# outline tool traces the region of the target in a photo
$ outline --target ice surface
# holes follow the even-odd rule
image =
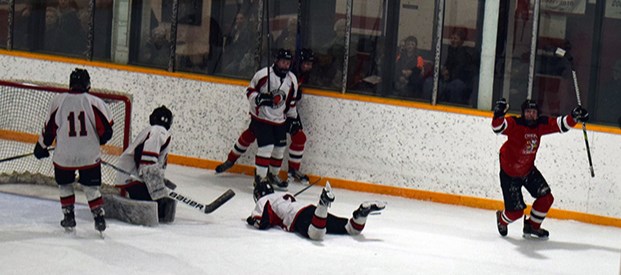
[[[133,226],[110,218],[103,241],[94,229],[93,220],[80,192],[76,196],[80,204],[76,206],[76,235],[67,234],[58,224],[62,217],[56,191],[52,187],[21,185],[0,185],[0,221],[0,274],[305,274],[580,274],[619,274],[621,242],[621,229],[553,219],[546,220],[543,226],[551,232],[549,241],[526,240],[521,237],[522,221],[510,224],[508,237],[502,238],[497,234],[494,211],[476,209],[345,190],[334,188],[336,199],[329,211],[334,214],[347,217],[365,200],[382,200],[388,203],[382,214],[370,216],[361,237],[328,235],[323,242],[315,242],[276,228],[260,231],[246,225],[245,220],[253,208],[252,177],[233,174],[214,175],[213,171],[170,165],[166,176],[179,186],[177,190],[207,204],[229,188],[238,193],[233,199],[208,216],[181,204],[177,208],[177,219],[173,224],[150,227]],[[297,199],[314,203],[318,201],[321,187],[316,186],[301,194]],[[304,187],[294,183],[289,188],[292,193]],[[39,198],[14,195],[10,193],[33,195]]]

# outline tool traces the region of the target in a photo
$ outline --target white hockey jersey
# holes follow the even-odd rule
[[[67,92],[55,96],[51,102],[46,122],[38,141],[44,148],[51,146],[56,139],[56,147],[52,159],[55,166],[62,169],[80,169],[87,168],[100,162],[100,144],[107,142],[112,136],[112,129],[113,121],[111,113],[104,101],[88,93]]]
[[[257,220],[261,220],[265,207],[268,207],[267,212],[270,216],[270,220],[271,226],[279,226],[287,231],[294,231],[292,225],[295,221],[298,215],[304,208],[312,206],[312,204],[304,203],[296,201],[295,197],[290,193],[284,193],[280,192],[278,193],[273,193],[262,197],[256,202],[256,206],[251,215],[251,216]]]
[[[285,123],[287,117],[293,118],[297,117],[296,100],[298,89],[298,84],[296,76],[292,72],[288,72],[284,78],[280,78],[273,70],[271,66],[258,70],[253,77],[247,89],[247,97],[249,101],[249,112],[252,118],[270,124],[275,124],[279,125]],[[274,106],[257,106],[255,100],[259,93],[270,93],[274,99]],[[269,89],[272,91],[268,91],[268,69],[269,71]]]
[[[139,175],[138,171],[141,165],[157,165],[163,169],[166,167],[168,154],[170,149],[171,133],[165,127],[158,125],[153,125],[142,130],[134,140],[122,154],[119,159],[118,166],[125,171],[129,172],[134,175]],[[129,175],[127,175],[121,172],[118,172],[115,181],[115,185],[123,185],[132,181]]]

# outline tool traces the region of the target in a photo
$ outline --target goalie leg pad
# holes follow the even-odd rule
[[[140,172],[143,180],[148,190],[150,195],[153,200],[157,200],[166,197],[168,193],[168,191],[165,185],[164,178],[164,172],[161,168],[156,165],[149,165],[141,167]]]
[[[176,209],[177,201],[171,198],[166,197],[166,198],[159,199],[157,202],[158,206],[158,218],[160,223],[170,223],[174,222],[176,211]]]
[[[158,204],[153,201],[142,201],[134,200],[111,194],[104,194],[104,208],[106,212],[106,217],[115,219],[132,224],[153,227],[159,225],[158,216]]]

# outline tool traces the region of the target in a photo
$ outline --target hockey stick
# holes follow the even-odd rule
[[[10,161],[26,157],[33,155],[34,155],[34,152],[29,153],[25,154],[10,157],[6,158],[0,160],[0,163],[8,161]],[[51,147],[46,150],[50,151],[52,151],[56,148],[53,147]]]
[[[567,53],[564,49],[558,48],[555,51],[555,55],[566,58],[569,63],[572,73],[574,87],[576,94],[578,106],[581,107],[580,91],[579,89],[576,72],[573,63],[573,59],[571,55]],[[591,177],[595,177],[594,171],[590,149],[588,138],[586,130],[586,122],[582,122],[582,130],[586,148],[591,176]]]
[[[168,196],[180,202],[198,210],[206,214],[211,213],[235,196],[234,190],[229,189],[209,204],[203,204],[196,201],[192,199],[187,196],[174,191],[170,190]],[[117,171],[130,176],[133,179],[141,182],[145,182],[138,176],[130,173],[112,164],[102,160],[101,163],[110,167]],[[123,187],[119,185],[115,185],[115,187]],[[166,179],[164,180],[173,183]]]
[[[304,192],[314,185],[318,183],[322,180],[322,177],[321,177],[315,181],[311,183],[307,186],[295,193],[293,196],[296,197],[300,194]]]

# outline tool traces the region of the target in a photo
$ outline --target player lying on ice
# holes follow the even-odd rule
[[[380,211],[385,208],[385,202],[371,201],[362,203],[358,209],[354,211],[351,219],[344,218],[328,213],[328,209],[335,198],[328,181],[320,197],[319,203],[315,205],[297,201],[292,193],[284,192],[274,193],[272,186],[261,182],[255,186],[253,194],[256,202],[256,206],[252,213],[247,219],[248,224],[262,230],[277,226],[289,232],[296,232],[305,237],[315,240],[323,240],[325,234],[343,234],[356,235],[360,234],[364,227],[369,213]]]

